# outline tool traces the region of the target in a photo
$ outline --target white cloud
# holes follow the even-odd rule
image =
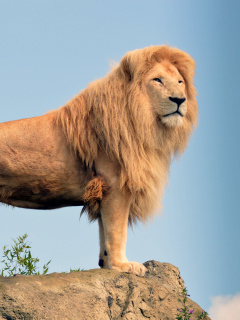
[[[214,320],[240,320],[240,293],[239,293],[234,296],[230,295],[224,296],[219,296],[212,298],[211,297],[212,302],[212,306],[210,308],[208,312],[211,319]]]

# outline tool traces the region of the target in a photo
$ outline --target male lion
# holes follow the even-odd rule
[[[98,219],[100,238],[100,256],[99,265],[103,267],[143,275],[146,269],[142,264],[128,261],[125,254],[127,235],[127,225],[138,220],[144,221],[157,210],[159,201],[167,176],[170,160],[175,154],[183,152],[187,145],[191,132],[197,121],[197,111],[196,92],[193,86],[193,79],[195,63],[187,53],[167,46],[152,46],[127,53],[118,65],[104,78],[93,82],[77,96],[60,109],[39,117],[25,119],[0,124],[0,201],[13,206],[37,209],[52,209],[67,206],[83,206],[83,211],[87,211],[90,220]]]

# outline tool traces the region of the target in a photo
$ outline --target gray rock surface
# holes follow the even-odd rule
[[[178,300],[178,294],[184,286],[184,282],[181,277],[178,268],[168,263],[162,263],[155,261],[149,261],[144,264],[148,270],[145,277],[140,277],[126,273],[120,273],[116,271],[99,269],[63,274],[55,273],[43,276],[31,276],[17,275],[13,277],[0,277],[0,319],[16,320],[21,319],[43,319],[60,320],[64,319],[75,320],[87,319],[106,320],[110,319],[139,320],[144,319],[175,320],[176,309],[182,307]],[[196,314],[201,313],[202,309],[195,303],[189,299],[189,304],[193,305]]]

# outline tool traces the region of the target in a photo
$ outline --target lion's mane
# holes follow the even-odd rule
[[[188,143],[191,132],[197,121],[197,110],[196,93],[193,83],[193,79],[195,64],[192,58],[183,51],[165,46],[153,46],[133,51],[124,56],[120,64],[116,67],[105,77],[92,83],[77,96],[57,111],[57,125],[61,126],[67,137],[70,146],[88,167],[92,167],[100,149],[104,150],[109,157],[118,161],[121,167],[120,180],[120,188],[125,187],[129,189],[132,195],[132,202],[130,211],[129,222],[134,222],[138,220],[144,221],[159,208],[159,201],[166,183],[170,162],[173,156],[184,151]],[[188,109],[182,126],[173,128],[165,126],[154,113],[143,85],[143,79],[155,64],[167,59],[176,67],[185,80],[187,91]]]

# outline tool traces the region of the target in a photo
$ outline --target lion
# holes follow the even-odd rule
[[[128,272],[143,276],[146,270],[144,264],[129,261],[126,257],[127,226],[138,221],[145,222],[160,210],[160,204],[169,169],[171,159],[184,151],[188,144],[189,138],[197,123],[198,113],[195,88],[193,82],[195,63],[190,55],[178,49],[165,46],[152,46],[128,52],[116,66],[103,78],[93,82],[65,105],[58,109],[38,117],[8,122],[0,124],[0,202],[14,206],[35,209],[52,209],[69,206],[83,206],[82,213],[87,212],[90,221],[97,220],[99,225],[100,246],[99,267]]]

